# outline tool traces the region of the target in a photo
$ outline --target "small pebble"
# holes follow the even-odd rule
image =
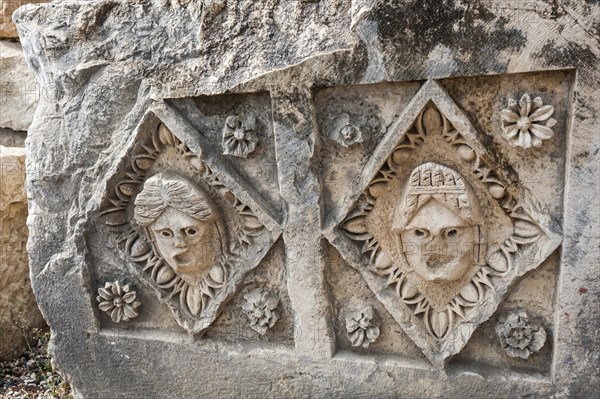
[[[37,343],[32,343],[33,351],[27,351],[22,355],[14,360],[4,361],[0,361],[0,398],[7,398],[30,399],[36,398],[43,399],[64,399],[69,398],[70,391],[68,385],[63,382],[61,377],[51,371],[46,371],[52,369],[46,347],[49,336],[50,335],[39,330],[38,335],[40,339]]]

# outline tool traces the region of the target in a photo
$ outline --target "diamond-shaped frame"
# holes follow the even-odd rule
[[[438,82],[430,80],[418,92],[375,150],[367,165],[340,209],[334,211],[324,225],[324,234],[349,264],[359,272],[370,288],[396,321],[436,367],[441,367],[465,346],[476,328],[493,314],[511,286],[525,273],[539,266],[560,244],[562,240],[557,224],[541,211],[541,205],[521,183],[503,176],[477,138],[477,132],[466,116]],[[438,132],[456,153],[457,159],[466,164],[471,173],[470,179],[478,180],[486,187],[487,193],[500,207],[512,224],[512,234],[500,244],[489,248],[483,264],[442,312],[433,311],[426,296],[407,282],[406,271],[396,265],[365,226],[365,220],[377,201],[378,193],[397,176],[397,170],[402,169],[402,155],[413,150],[422,144],[427,133],[423,129],[411,130],[422,118],[426,108],[431,103],[440,114],[445,128]]]
[[[257,267],[281,233],[279,218],[263,198],[249,185],[208,141],[173,107],[161,101],[149,108],[136,128],[114,166],[107,174],[101,187],[105,187],[100,204],[98,216],[115,235],[117,241],[127,256],[125,266],[128,271],[154,290],[161,301],[169,307],[179,324],[191,334],[202,334],[218,316],[226,303],[233,295],[247,272]],[[227,210],[228,218],[234,227],[229,242],[229,247],[221,258],[218,279],[207,278],[199,286],[191,285],[178,276],[162,258],[153,252],[151,244],[131,218],[132,204],[146,179],[153,175],[153,165],[164,151],[172,151],[193,173],[194,179],[205,184]]]

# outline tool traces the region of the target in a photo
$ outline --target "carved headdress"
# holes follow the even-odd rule
[[[434,199],[442,203],[471,225],[482,225],[482,216],[476,198],[459,173],[450,168],[440,164],[429,162],[416,167],[411,173],[400,206],[396,207],[393,224],[393,231],[403,231],[418,210],[426,204],[429,200]]]

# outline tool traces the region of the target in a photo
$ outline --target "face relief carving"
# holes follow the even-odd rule
[[[480,243],[479,213],[473,196],[465,185],[461,176],[450,168],[434,163],[428,163],[418,167],[412,172],[403,198],[397,206],[393,228],[401,250],[408,264],[419,277],[427,281],[455,281],[461,279],[477,261],[475,257]]]
[[[420,277],[429,281],[453,281],[461,278],[470,267],[473,254],[472,245],[474,239],[473,228],[446,206],[433,199],[427,202],[415,215],[405,230],[401,234],[402,243],[406,249],[405,254],[408,262]]]
[[[157,174],[146,181],[142,191],[135,200],[135,218],[138,224],[144,227],[158,254],[185,280],[191,283],[197,283],[208,275],[211,269],[219,260],[221,253],[221,241],[218,224],[218,217],[207,195],[196,186],[182,177],[174,174]]]
[[[150,227],[158,250],[165,260],[176,272],[200,277],[204,277],[212,265],[216,262],[218,253],[213,250],[213,244],[218,236],[215,224],[210,221],[200,221],[172,207],[168,207],[165,211]]]

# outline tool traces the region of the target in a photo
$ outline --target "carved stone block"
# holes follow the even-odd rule
[[[193,138],[194,130],[174,108],[164,104],[146,114],[136,131],[134,145],[119,162],[113,174],[109,175],[106,182],[107,190],[103,195],[98,212],[108,231],[112,231],[115,247],[120,246],[128,258],[129,269],[155,290],[161,302],[167,303],[179,324],[191,333],[197,333],[206,329],[218,315],[223,305],[247,272],[257,266],[279,234],[279,228],[270,209],[259,203],[260,199],[249,186],[240,187],[241,180],[233,170],[224,180],[220,179],[210,166],[217,158],[202,156],[211,151],[210,144],[204,144]],[[252,206],[258,208],[256,213],[226,186],[228,180]],[[222,171],[226,161],[221,157],[216,167]],[[172,132],[157,114],[173,127]]]
[[[249,0],[198,2],[149,0],[145,2],[73,2],[45,5],[19,13],[17,20],[28,62],[50,93],[40,104],[28,136],[32,282],[55,337],[52,345],[58,366],[70,377],[77,397],[437,397],[590,396],[596,379],[598,334],[591,321],[599,318],[597,271],[598,162],[597,62],[600,56],[592,24],[581,23],[599,7],[574,3],[520,8],[515,2],[469,3],[340,1],[258,2]],[[523,17],[536,18],[536,24],[523,24]]]

